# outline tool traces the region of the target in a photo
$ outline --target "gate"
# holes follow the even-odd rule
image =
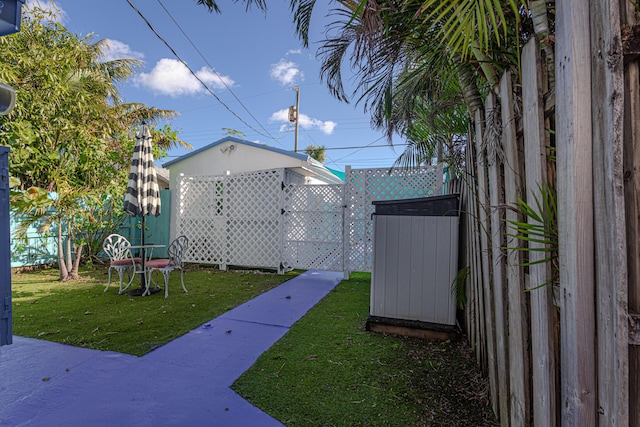
[[[343,231],[344,227],[343,217],[344,207],[344,185],[308,185],[292,184],[284,187],[283,228],[284,239],[283,256],[283,268],[288,269],[314,269],[336,271],[344,271]]]

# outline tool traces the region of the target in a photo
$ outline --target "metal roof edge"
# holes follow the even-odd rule
[[[186,159],[197,155],[203,152],[227,142],[231,142],[248,146],[254,148],[258,148],[273,152],[307,162],[310,158],[309,154],[297,153],[286,150],[259,144],[249,141],[233,137],[226,137],[204,146],[191,152],[163,164],[162,167],[167,168]]]

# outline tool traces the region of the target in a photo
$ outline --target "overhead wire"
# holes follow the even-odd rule
[[[177,27],[204,61],[218,78],[223,85],[249,115],[259,126],[264,132],[259,131],[245,120],[212,91],[204,81],[193,71],[176,51],[159,33],[139,9],[130,0],[126,0],[129,4],[143,20],[154,34],[188,70],[191,74],[216,100],[220,104],[239,120],[255,133],[259,135],[270,139],[282,145],[278,139],[273,136],[249,110],[209,62],[176,20],[160,0],[157,1]],[[331,163],[336,164],[342,160],[352,156],[365,148],[390,147],[390,144],[378,145],[372,145],[385,137],[381,137],[364,146],[341,147],[329,147],[324,150],[340,150],[351,149],[356,151],[338,159],[329,159]],[[302,128],[306,135],[315,143],[315,141],[311,136],[306,129]],[[394,144],[394,146],[406,145],[408,144]],[[167,156],[170,158],[179,156]],[[353,125],[358,124],[355,121]]]
[[[235,93],[227,84],[225,81],[211,64],[185,31],[165,6],[161,0],[157,0],[158,3],[191,45],[213,72],[228,91],[236,100],[240,105],[249,115],[262,129],[267,134],[275,141],[277,141],[262,124],[251,112]]]
[[[252,130],[262,136],[275,140],[272,136],[261,132],[248,123],[239,115],[234,111],[211,90],[208,86],[187,64],[178,54],[173,48],[157,31],[142,13],[130,0],[126,0],[129,4],[138,14],[144,21],[155,35],[163,42],[172,53],[187,69],[191,73],[195,79],[199,81],[204,88],[222,105],[234,116]]]

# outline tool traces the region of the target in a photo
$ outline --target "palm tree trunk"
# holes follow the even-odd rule
[[[470,113],[470,117],[474,117],[476,111],[484,106],[481,95],[475,80],[474,69],[468,62],[462,62],[460,56],[458,55],[454,59],[464,101]]]
[[[80,243],[75,249],[75,260],[74,260],[72,269],[69,275],[70,279],[73,280],[78,280],[80,279],[79,270],[79,266],[84,245]]]
[[[58,259],[60,276],[59,281],[66,281],[68,276],[68,271],[66,267],[64,256],[64,247],[62,239],[62,220],[60,220],[58,224],[57,237],[58,255]]]
[[[529,4],[534,30],[537,37],[540,42],[540,45],[545,55],[547,70],[548,87],[549,91],[553,91],[555,87],[555,63],[553,43],[553,39],[550,33],[549,25],[547,15],[547,0],[531,0]]]

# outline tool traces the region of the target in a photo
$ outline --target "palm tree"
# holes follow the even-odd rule
[[[372,112],[374,126],[385,130],[389,139],[397,132],[408,139],[410,152],[398,161],[407,165],[436,150],[437,141],[451,141],[450,136],[467,132],[459,107],[467,107],[466,120],[482,107],[484,95],[495,87],[498,75],[508,68],[518,71],[520,45],[535,32],[543,42],[549,65],[553,69],[552,29],[547,18],[551,13],[553,2],[530,0],[531,8],[522,0],[453,0],[445,2],[438,0],[337,0],[331,13],[336,19],[326,32],[327,36],[318,53],[322,60],[321,75],[334,97],[347,102],[355,99]],[[316,0],[291,0],[290,4],[297,32],[304,46],[309,47],[308,30]],[[342,71],[347,63],[356,71],[356,87],[348,94],[343,84]],[[267,10],[265,1],[244,0],[247,8],[255,5],[262,10]],[[198,0],[212,11],[221,12],[214,0]]]

